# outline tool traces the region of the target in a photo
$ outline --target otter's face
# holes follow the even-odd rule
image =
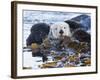
[[[53,38],[59,38],[60,35],[65,36],[71,36],[70,28],[68,24],[64,22],[58,22],[60,23],[56,23],[52,25],[51,24],[50,30],[50,34],[51,34]]]

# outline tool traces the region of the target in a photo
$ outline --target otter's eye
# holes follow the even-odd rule
[[[57,30],[57,28],[54,29]]]
[[[66,27],[63,28],[66,29]]]

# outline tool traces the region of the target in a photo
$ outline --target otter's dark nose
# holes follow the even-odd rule
[[[58,32],[61,34],[65,33],[64,32],[62,29]]]

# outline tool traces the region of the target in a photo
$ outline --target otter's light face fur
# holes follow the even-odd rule
[[[58,22],[56,23],[55,23],[50,26],[50,30],[49,37],[53,38],[54,39],[60,38],[59,37],[62,33],[63,36],[67,36],[71,37],[71,33],[70,29],[69,24],[68,24],[64,22]]]

